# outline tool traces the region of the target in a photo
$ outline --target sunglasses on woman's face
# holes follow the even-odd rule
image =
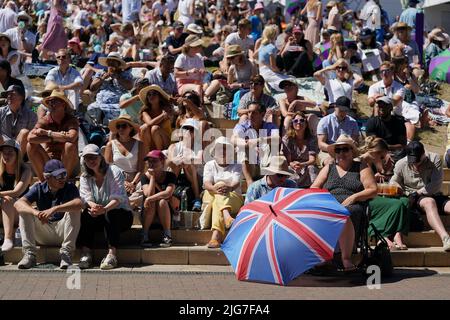
[[[128,128],[128,124],[124,123],[120,123],[122,124],[117,124],[116,127],[116,129],[124,129]]]
[[[262,86],[263,84],[259,82],[253,82],[252,81],[251,86]]]
[[[303,118],[299,118],[301,119],[296,119],[292,120],[292,123],[295,124],[303,124],[307,121]]]
[[[338,69],[336,70],[341,71],[346,71],[349,69],[345,66],[340,66],[336,68]]]
[[[149,91],[148,94],[149,97],[153,96],[157,96],[160,94],[156,91]]]
[[[391,70],[389,69],[383,69],[385,70],[380,70],[380,73],[383,75],[387,75],[391,73]]]
[[[335,148],[335,153],[338,154],[343,153],[341,152],[346,153],[350,151],[350,148],[348,147],[344,147],[342,148]]]

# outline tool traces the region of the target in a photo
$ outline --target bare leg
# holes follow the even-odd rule
[[[43,175],[43,171],[45,163],[50,159],[48,155],[40,144],[32,144],[28,143],[27,146],[27,151],[34,171],[39,180],[43,182],[45,180]]]
[[[151,139],[153,143],[153,147],[158,150],[163,150],[167,148],[170,144],[170,138],[165,131],[164,132],[160,126],[152,126],[150,132],[151,130]]]
[[[221,84],[219,80],[213,80],[206,90],[205,91],[205,99],[210,99],[213,95],[217,93],[221,86]]]
[[[144,211],[143,224],[143,228],[144,232],[148,232],[150,227],[153,222],[155,215],[155,204],[156,203],[152,202],[149,208],[145,208]]]
[[[433,230],[437,232],[441,239],[444,239],[448,234],[439,216],[438,211],[435,200],[432,198],[425,198],[420,201],[419,206],[425,211],[427,218],[428,223],[429,223]],[[445,207],[446,207],[450,206],[449,205],[448,201]]]
[[[16,140],[20,147],[22,155],[24,155],[26,154],[27,146],[27,140],[29,132],[29,130],[25,129],[21,129],[23,130],[20,130],[16,138]]]
[[[232,218],[229,211],[227,210],[229,209],[226,209],[222,210],[222,211],[224,219],[224,221],[226,221],[231,218]]]
[[[63,154],[62,155],[62,159],[61,159],[67,171],[68,177],[71,178],[74,170],[76,166],[77,166],[79,162],[78,153],[78,148],[77,143],[74,143],[66,142],[64,148]]]
[[[4,197],[3,202],[1,207],[3,223],[4,231],[5,235],[5,239],[8,239],[13,240],[14,234],[14,225],[18,217],[18,213],[14,207],[14,203],[12,198],[10,197]]]
[[[200,191],[198,178],[196,169],[194,165],[186,165],[184,168],[188,181],[190,181],[192,184],[192,188],[194,193],[195,199],[200,199]]]
[[[144,150],[144,154],[146,154],[150,151],[151,137],[150,132],[150,128],[147,124],[143,124],[140,128],[139,137],[143,144]]]
[[[292,117],[290,116],[286,116],[284,120],[284,129],[286,133],[289,129],[291,125]]]
[[[355,240],[355,233],[353,225],[351,219],[348,219],[344,227],[343,231],[339,240],[340,247],[341,249],[342,261],[344,268],[349,268],[353,267],[353,261],[352,263],[351,257]]]
[[[171,220],[170,209],[167,200],[162,199],[158,203],[158,216],[164,231],[170,230],[171,224]]]
[[[216,241],[221,242],[222,240],[222,236],[220,232],[221,231],[219,231],[215,229],[213,229],[213,231],[212,235],[211,240],[218,240]]]
[[[397,245],[401,247],[405,246],[403,242],[402,234],[399,232],[397,232],[394,237],[394,240]]]
[[[405,123],[407,138],[408,141],[413,141],[414,139],[416,129],[415,125],[409,122],[405,122]]]

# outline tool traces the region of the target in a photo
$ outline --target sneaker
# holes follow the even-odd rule
[[[140,243],[142,247],[147,248],[153,247],[153,244],[150,242],[149,237],[147,232],[143,232],[141,236],[141,243]]]
[[[78,267],[81,269],[87,269],[92,267],[92,257],[91,253],[84,253],[80,259],[80,261]]]
[[[12,248],[13,250],[14,245],[13,241],[10,239],[4,239],[3,246],[2,244],[1,250],[2,252],[6,252],[11,250]]]
[[[192,210],[195,211],[201,211],[201,208],[202,204],[200,200],[198,199],[196,199],[195,201],[194,199],[193,206]]]
[[[25,253],[23,257],[19,263],[18,264],[18,269],[29,269],[36,266],[36,256],[33,254],[29,253]]]
[[[172,238],[166,235],[164,235],[163,239],[160,245],[160,247],[171,247],[172,245]]]
[[[66,269],[72,265],[72,260],[70,254],[66,253],[61,253],[60,257],[61,257],[60,265],[60,269]]]
[[[443,247],[444,251],[450,251],[450,236],[446,236],[443,240]]]
[[[109,270],[113,269],[117,267],[118,263],[116,256],[112,254],[108,254],[102,261],[100,265],[100,269],[103,270]]]

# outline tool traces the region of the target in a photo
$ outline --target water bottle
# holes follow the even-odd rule
[[[183,190],[181,196],[180,210],[183,211],[187,211],[188,199],[186,190]]]
[[[20,229],[18,228],[17,227],[15,234],[15,246],[21,246],[22,244]]]

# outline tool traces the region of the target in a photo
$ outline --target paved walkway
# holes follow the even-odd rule
[[[194,266],[189,268],[177,266],[154,266],[135,268],[123,268],[112,271],[93,270],[81,273],[79,284],[81,289],[68,290],[67,281],[73,287],[78,286],[73,274],[57,270],[41,270],[20,271],[14,266],[0,267],[0,299],[152,299],[206,299],[210,300],[281,299],[449,299],[450,269],[425,270],[421,269],[405,269],[397,270],[394,277],[382,284],[380,290],[369,290],[359,275],[348,278],[340,278],[301,276],[287,287],[243,282],[237,281],[229,267]]]

